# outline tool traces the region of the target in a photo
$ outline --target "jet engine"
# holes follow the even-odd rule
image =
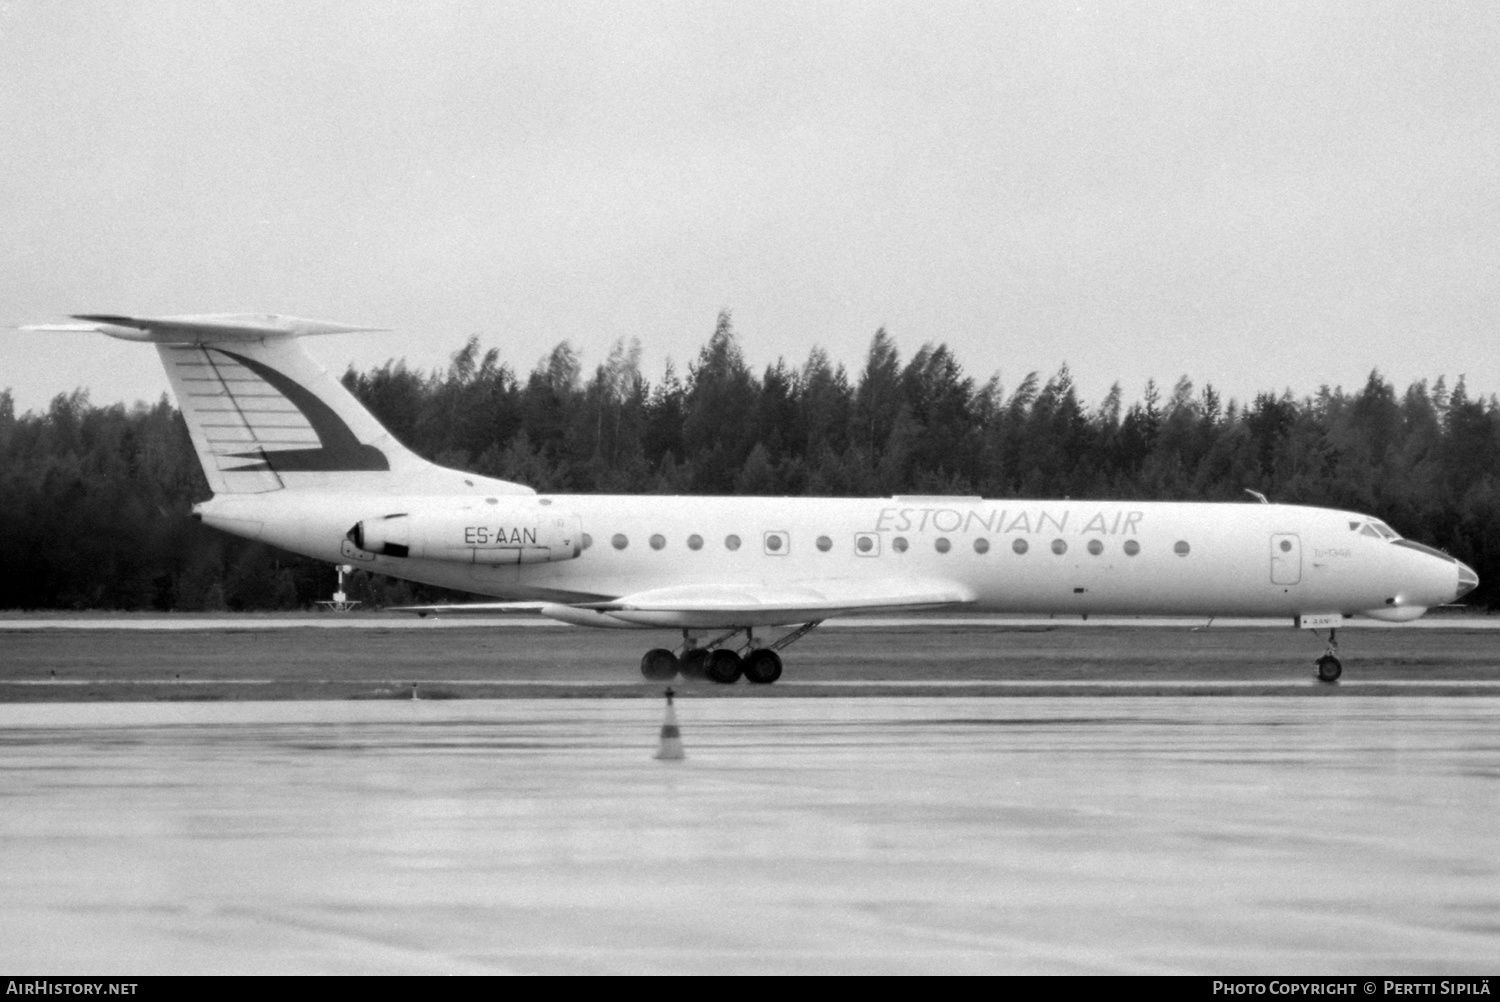
[[[572,559],[582,552],[581,522],[577,515],[542,505],[469,505],[451,510],[402,512],[361,520],[350,529],[346,537],[359,549],[385,556],[490,565],[541,563]]]

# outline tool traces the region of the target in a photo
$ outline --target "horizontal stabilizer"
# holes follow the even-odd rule
[[[20,328],[27,331],[96,332],[125,340],[166,344],[213,344],[262,341],[269,338],[287,338],[316,335],[381,331],[385,328],[364,327],[271,314],[208,314],[147,318],[116,315],[73,315],[75,319],[89,322],[84,324],[36,325]]]

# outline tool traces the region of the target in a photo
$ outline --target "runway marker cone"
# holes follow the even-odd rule
[[[659,760],[675,761],[684,759],[685,755],[673,702],[674,692],[669,686],[665,693],[667,703],[664,720],[661,728],[658,752],[654,757]]]

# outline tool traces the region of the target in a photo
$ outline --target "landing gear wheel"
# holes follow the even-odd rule
[[[704,679],[709,652],[702,648],[693,648],[684,652],[679,661],[678,667],[683,679]]]
[[[743,674],[748,681],[759,684],[768,684],[777,681],[782,673],[782,661],[776,652],[766,648],[762,648],[752,651],[743,661]]]
[[[713,651],[709,654],[706,666],[706,673],[709,678],[720,684],[732,684],[738,680],[742,672],[742,663],[740,658],[735,652],[721,648]]]
[[[654,649],[649,651],[643,656],[640,667],[641,673],[646,679],[654,681],[669,681],[676,677],[679,668],[677,659],[671,650],[664,649]]]
[[[1317,676],[1320,681],[1331,683],[1339,679],[1342,672],[1342,666],[1338,658],[1330,654],[1325,654],[1317,660]]]

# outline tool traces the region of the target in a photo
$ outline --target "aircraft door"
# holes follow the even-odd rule
[[[1295,534],[1273,534],[1270,542],[1271,568],[1271,582],[1276,585],[1294,585],[1300,583],[1301,571],[1301,554],[1300,537]]]

